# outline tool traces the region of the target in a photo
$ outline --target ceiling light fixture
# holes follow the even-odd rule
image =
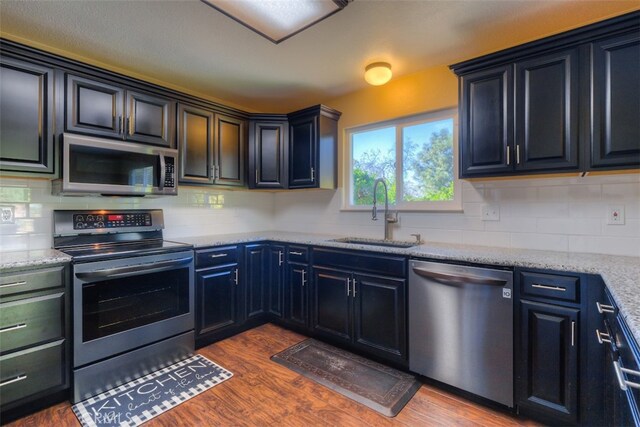
[[[255,32],[277,44],[343,9],[351,0],[201,0],[209,5]]]
[[[376,86],[384,85],[390,80],[392,76],[391,65],[385,62],[376,62],[370,64],[366,66],[364,75],[365,81],[371,85]]]

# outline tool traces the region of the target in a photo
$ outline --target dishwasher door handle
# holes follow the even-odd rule
[[[496,279],[466,275],[458,275],[439,273],[416,267],[412,267],[413,271],[420,276],[431,279],[443,284],[450,285],[477,284],[476,285],[503,286],[508,283],[506,280]]]

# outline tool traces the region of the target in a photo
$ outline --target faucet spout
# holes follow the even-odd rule
[[[385,210],[384,213],[385,226],[384,231],[384,240],[391,240],[391,233],[390,224],[398,222],[397,212],[390,212],[388,205],[388,188],[385,182],[382,178],[378,178],[374,183],[373,194],[372,220],[377,220],[377,190],[378,184],[382,184],[384,191]]]

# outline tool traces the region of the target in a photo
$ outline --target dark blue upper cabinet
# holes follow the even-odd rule
[[[31,172],[39,174],[52,174],[54,170],[54,144],[53,125],[54,87],[54,69],[5,56],[0,56],[0,170],[15,172]]]
[[[324,105],[317,105],[288,115],[289,124],[288,163],[289,170],[288,179],[288,188],[314,188],[335,189],[337,185],[337,123],[341,113]]]
[[[592,44],[592,98],[591,156],[589,165],[591,169],[640,167],[640,30],[636,30],[620,36],[597,41]]]
[[[460,177],[485,176],[483,175],[505,173],[513,170],[510,152],[513,142],[512,122],[513,112],[513,74],[511,65],[506,65],[472,73],[462,76],[460,82],[461,89],[460,104],[460,144],[461,148],[460,163]]]
[[[572,170],[579,168],[578,159],[579,67],[578,48],[540,56],[515,63],[515,171]]]
[[[475,59],[452,65],[451,69],[459,76],[460,152],[460,177],[464,178],[603,169],[640,168],[640,42],[640,12],[634,12],[622,16]]]

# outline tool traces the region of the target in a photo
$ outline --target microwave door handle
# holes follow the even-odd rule
[[[165,157],[163,153],[159,153],[160,161],[160,176],[159,189],[162,190],[164,189],[164,185],[166,176],[166,168]]]
[[[188,265],[193,261],[193,257],[187,257],[187,258],[139,265],[133,265],[125,267],[119,267],[108,269],[104,269],[87,272],[81,272],[74,274],[77,278],[86,282],[129,276],[159,272],[177,268]]]

